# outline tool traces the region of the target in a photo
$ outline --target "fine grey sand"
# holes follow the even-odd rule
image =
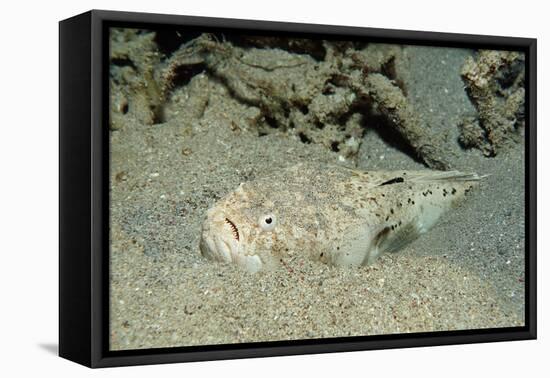
[[[456,210],[448,214],[430,231],[398,253],[385,255],[372,265],[356,268],[336,268],[305,260],[281,270],[248,274],[236,267],[207,261],[199,252],[200,227],[206,210],[225,194],[235,189],[240,182],[250,180],[274,169],[309,160],[353,166],[352,162],[315,143],[308,144],[282,134],[274,133],[260,137],[246,126],[259,117],[258,110],[233,98],[224,85],[203,73],[194,76],[189,84],[175,90],[166,111],[170,113],[165,122],[148,125],[130,120],[122,128],[111,132],[111,156],[110,347],[114,350],[401,333],[520,326],[524,323],[524,146],[520,145],[494,157],[485,157],[477,150],[463,150],[458,143],[458,121],[476,112],[466,95],[459,73],[465,58],[473,53],[467,50],[420,47],[407,47],[405,51],[409,66],[406,81],[409,99],[424,121],[444,137],[446,150],[454,168],[486,175],[478,189]],[[404,148],[395,147],[391,138],[373,127],[366,130],[358,155],[357,169],[426,169]],[[178,115],[178,104],[207,93],[203,112]]]

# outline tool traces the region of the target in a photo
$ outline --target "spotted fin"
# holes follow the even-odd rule
[[[380,187],[390,188],[402,184],[426,184],[433,183],[456,182],[469,182],[478,181],[485,177],[472,172],[450,171],[432,171],[428,170],[420,171],[379,171],[370,173],[351,170],[353,177],[359,178],[364,186],[371,188]]]
[[[478,181],[487,176],[480,176],[476,173],[455,171],[414,171],[409,173],[408,181],[413,182],[425,182],[448,181]]]
[[[392,229],[390,225],[385,227],[375,234],[365,232],[365,226],[357,227],[355,229],[347,231],[348,238],[332,262],[336,265],[344,266],[372,264],[377,259],[379,255],[385,252],[397,252],[420,236],[423,232],[418,221],[413,221],[398,228]]]
[[[374,241],[379,254],[386,252],[396,252],[398,251],[416,239],[422,234],[422,230],[418,226],[417,222],[411,222],[393,230],[388,226],[381,230],[375,237]]]

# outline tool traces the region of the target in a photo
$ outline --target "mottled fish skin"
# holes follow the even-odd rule
[[[338,166],[315,163],[301,163],[294,166],[280,170],[250,182],[243,183],[208,210],[203,224],[200,246],[201,253],[210,259],[237,264],[252,272],[277,267],[283,259],[300,254],[327,264],[339,266],[355,266],[372,263],[381,253],[398,251],[432,227],[443,213],[459,204],[481,178],[477,174],[454,171],[358,171]]]

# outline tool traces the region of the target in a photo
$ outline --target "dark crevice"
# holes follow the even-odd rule
[[[353,104],[346,112],[341,114],[337,117],[336,124],[341,126],[342,130],[346,128],[347,121],[348,122],[352,115],[358,112],[358,108],[357,110]]]
[[[287,104],[282,104],[282,108],[283,112],[285,118],[288,118],[290,115],[290,110]]]
[[[381,66],[381,73],[385,76],[394,81],[395,85],[400,88],[405,96],[407,96],[407,89],[405,84],[403,80],[398,77],[395,60],[395,57],[393,57]]]
[[[205,71],[205,65],[201,63],[201,64],[178,66],[174,71],[174,75],[172,78],[171,83],[172,87],[178,87],[187,85],[192,78],[197,75]]]
[[[505,91],[511,87],[516,83],[516,79],[523,73],[524,67],[524,61],[520,59],[517,59],[507,66],[501,69],[495,74],[495,78],[499,85],[501,90]]]
[[[268,116],[266,116],[264,117],[265,121],[270,128],[277,129],[279,128],[279,124],[277,122],[275,118]]]
[[[164,118],[160,107],[149,106],[153,116],[152,123],[154,125],[161,124],[165,122],[166,121]]]
[[[322,94],[327,96],[335,93],[335,89],[334,87],[330,85],[327,85],[323,88],[322,93]]]
[[[155,40],[159,50],[163,55],[170,56],[173,52],[179,49],[181,45],[195,38],[199,37],[203,33],[199,32],[193,32],[173,30],[156,30]]]
[[[299,132],[298,135],[302,143],[309,144],[311,143],[311,139],[306,136],[303,132]]]
[[[388,145],[393,147],[412,158],[419,163],[424,163],[418,156],[415,150],[411,147],[409,143],[402,135],[398,133],[387,118],[383,115],[368,113],[365,118],[366,127],[375,131],[378,136]]]
[[[111,58],[111,64],[116,66],[123,67],[130,67],[134,69],[136,69],[136,67],[134,63],[128,58]]]
[[[390,59],[382,65],[381,69],[381,73],[385,76],[389,78],[390,80],[394,80],[396,77],[395,57],[393,57]]]
[[[259,35],[237,35],[227,34],[226,39],[236,46],[246,48],[266,48],[264,49],[275,48],[285,50],[292,53],[309,55],[314,59],[318,61],[323,61],[326,55],[326,51],[322,40],[292,38],[277,36],[271,36],[267,35],[263,36]]]

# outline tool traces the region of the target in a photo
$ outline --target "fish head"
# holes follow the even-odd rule
[[[201,253],[209,259],[222,262],[236,264],[253,273],[276,264],[276,260],[271,251],[275,243],[279,229],[279,220],[277,214],[273,210],[272,206],[267,206],[249,193],[244,188],[244,184],[241,184],[238,189],[221,200],[208,210],[202,228],[200,246]]]

